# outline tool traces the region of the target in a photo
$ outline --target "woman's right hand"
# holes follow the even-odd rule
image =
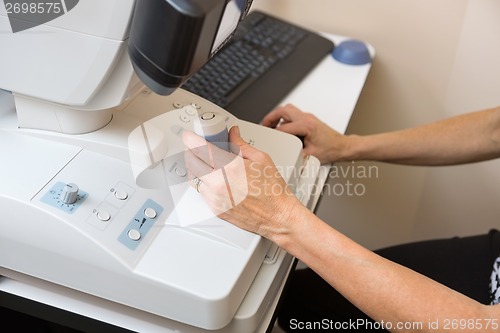
[[[240,137],[239,127],[232,127],[229,133],[231,152],[225,151],[208,142],[194,133],[186,131],[182,136],[187,149],[185,153],[185,161],[190,180],[215,214],[221,218],[239,227],[275,241],[282,235],[289,234],[293,228],[293,221],[307,220],[301,216],[311,214],[297,199],[290,190],[269,155],[251,146]],[[197,179],[196,183],[192,182]]]

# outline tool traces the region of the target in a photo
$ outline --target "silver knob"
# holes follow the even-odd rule
[[[61,196],[61,201],[65,204],[72,204],[76,202],[78,198],[78,193],[79,189],[77,185],[73,183],[69,183],[64,186]]]

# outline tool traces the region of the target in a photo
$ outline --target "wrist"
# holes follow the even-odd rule
[[[300,242],[301,233],[302,235],[307,228],[307,225],[311,223],[316,216],[298,201],[294,198],[296,203],[281,211],[287,213],[283,214],[280,214],[279,222],[273,232],[269,233],[267,238],[288,252],[294,254],[294,246],[297,246]]]
[[[345,135],[344,138],[345,142],[342,150],[339,157],[338,161],[353,161],[362,159],[361,149],[363,140],[362,136],[351,134],[353,135]]]
[[[271,240],[288,253],[302,261],[308,265],[315,263],[318,259],[325,258],[321,255],[326,251],[330,251],[336,247],[332,241],[332,228],[320,219],[305,207],[304,209],[294,215],[288,222],[289,227],[288,232],[284,233],[276,234]]]

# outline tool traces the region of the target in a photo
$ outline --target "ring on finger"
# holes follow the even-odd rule
[[[193,184],[194,184],[196,189],[198,193],[200,193],[199,186],[201,185],[202,181],[200,178],[196,177],[193,180]]]

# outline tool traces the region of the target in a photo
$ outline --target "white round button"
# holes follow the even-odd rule
[[[124,191],[122,191],[118,190],[114,192],[115,197],[120,200],[126,200],[128,197],[128,193]]]
[[[111,218],[111,216],[109,212],[105,211],[99,211],[97,214],[97,218],[102,221],[105,222],[110,220]]]
[[[152,208],[146,208],[144,212],[146,216],[147,217],[151,219],[152,219],[156,218],[157,214],[157,212]]]
[[[215,114],[212,112],[206,112],[201,115],[201,119],[204,120],[210,120],[214,118],[215,118]]]
[[[131,240],[136,241],[137,241],[141,238],[141,234],[138,230],[134,229],[132,229],[128,231],[128,236]]]
[[[182,167],[176,167],[175,170],[176,175],[180,177],[186,177],[187,175],[187,171]]]
[[[186,114],[190,116],[193,116],[197,115],[197,109],[193,106],[192,105],[184,107],[184,110]]]

